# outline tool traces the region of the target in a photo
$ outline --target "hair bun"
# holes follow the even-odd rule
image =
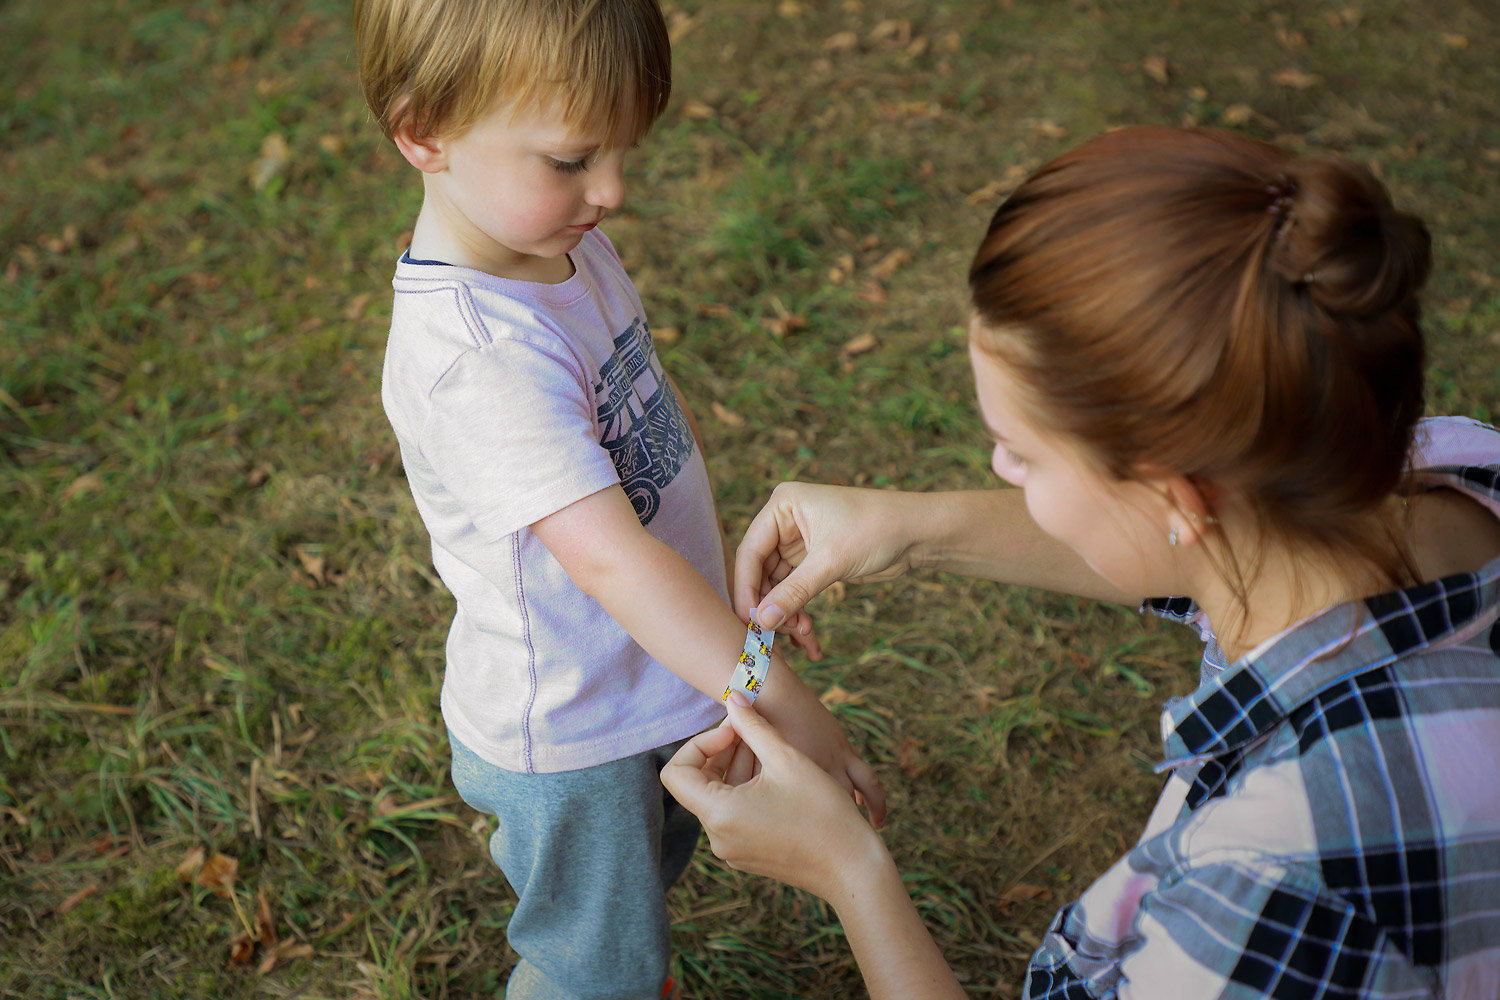
[[[1268,210],[1277,228],[1271,259],[1273,268],[1289,283],[1304,288],[1314,302],[1333,317],[1360,318],[1412,306],[1431,269],[1431,240],[1425,225],[1415,216],[1396,210],[1383,186],[1366,167],[1338,157],[1312,157],[1290,165],[1292,170],[1267,184]]]

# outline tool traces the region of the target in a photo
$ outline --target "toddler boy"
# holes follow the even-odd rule
[[[397,263],[382,395],[440,576],[456,598],[440,704],[452,743],[454,784],[472,806],[499,817],[490,850],[519,896],[507,935],[521,958],[506,987],[508,998],[659,997],[671,992],[669,930],[663,895],[690,859],[699,833],[695,819],[663,793],[657,774],[683,740],[723,718],[722,696],[746,631],[727,604],[725,552],[695,423],[655,354],[641,302],[599,224],[624,201],[624,155],[664,111],[670,92],[670,48],[656,0],[355,0],[359,68],[367,102],[387,136],[422,176],[425,194],[410,246]],[[794,742],[882,816],[882,789],[820,702],[776,656],[757,706]]]

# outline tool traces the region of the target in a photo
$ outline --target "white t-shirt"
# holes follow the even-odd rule
[[[621,483],[647,531],[679,553],[728,601],[722,550],[705,463],[656,356],[640,301],[609,240],[594,229],[570,255],[577,273],[559,285],[520,282],[443,264],[397,262],[392,323],[383,372],[382,401],[399,443],[408,483],[431,538],[434,566],[458,603],[449,636],[441,705],[445,722],[466,746],[498,767],[527,773],[566,771],[612,761],[692,735],[723,717],[722,707],[651,658],[595,600],[577,588],[528,525],[602,489]]]

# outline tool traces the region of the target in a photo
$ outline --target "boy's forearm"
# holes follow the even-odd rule
[[[600,603],[645,651],[702,692],[720,698],[744,643],[745,627],[712,585],[677,552],[641,528],[622,493],[617,497],[609,492],[582,502],[594,508],[591,512],[581,508],[575,513],[591,515],[554,536],[542,522],[533,527],[578,587]],[[572,541],[580,536],[592,540],[587,546]]]
[[[678,554],[643,531],[644,540],[632,565],[621,562],[606,568],[585,587],[647,653],[699,690],[715,698],[722,696],[745,640],[745,626],[711,585]]]

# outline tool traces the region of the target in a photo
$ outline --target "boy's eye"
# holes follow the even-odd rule
[[[549,157],[549,161],[553,168],[561,173],[568,174],[575,174],[583,171],[587,169],[588,163],[586,159],[570,160],[565,160]]]

